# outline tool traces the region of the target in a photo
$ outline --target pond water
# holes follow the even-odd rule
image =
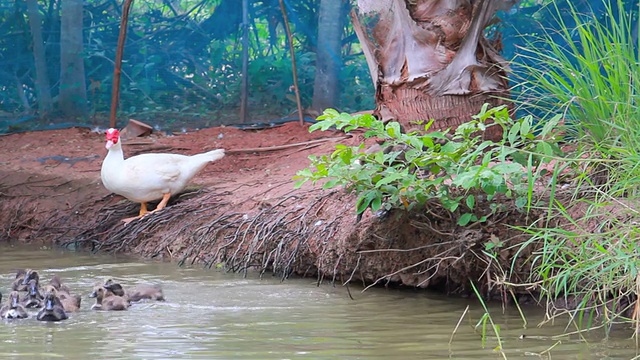
[[[142,262],[126,258],[75,253],[46,249],[0,245],[0,290],[6,299],[17,268],[33,268],[39,270],[41,283],[47,283],[53,274],[58,274],[74,293],[82,294],[82,309],[63,322],[47,323],[36,321],[35,315],[23,320],[0,320],[0,359],[352,359],[501,359],[502,355],[493,351],[495,338],[489,337],[487,347],[483,349],[480,333],[472,329],[483,313],[478,303],[461,299],[453,299],[420,291],[373,289],[365,291],[351,286],[351,300],[345,287],[326,285],[316,286],[314,279],[290,279],[284,282],[269,276],[244,278],[238,275],[197,268],[180,268],[170,263]],[[554,339],[552,335],[564,334],[564,321],[538,328],[536,324],[543,318],[539,309],[525,309],[530,324],[525,329],[515,308],[503,314],[498,306],[492,309],[493,318],[501,328],[507,358],[531,358],[560,341],[551,351],[551,359],[630,359],[636,355],[634,342],[627,330],[618,331],[606,342],[597,337],[586,340],[575,335]],[[163,286],[167,301],[138,303],[123,312],[100,312],[89,310],[94,300],[88,297],[94,283],[111,276],[126,286],[141,283],[157,283]],[[449,341],[457,322],[468,304],[471,308],[449,346]],[[524,341],[518,338],[526,333]]]

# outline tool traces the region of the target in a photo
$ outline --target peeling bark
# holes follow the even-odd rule
[[[490,0],[358,0],[358,6],[352,17],[370,67],[376,88],[377,115],[384,120],[395,120],[400,122],[406,130],[418,129],[414,121],[435,119],[433,130],[454,127],[470,119],[486,101],[496,106],[505,103],[509,96],[507,77],[508,66],[498,52],[484,36],[483,31],[494,19],[496,11],[510,8],[515,1]],[[495,134],[489,134],[492,138],[500,135],[498,128]]]

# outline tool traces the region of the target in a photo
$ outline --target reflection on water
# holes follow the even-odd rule
[[[6,297],[16,269],[30,267],[39,270],[43,284],[55,273],[76,293],[82,294],[82,311],[70,314],[70,319],[59,323],[36,322],[35,316],[25,320],[0,320],[0,358],[17,359],[304,359],[500,359],[500,355],[490,349],[495,346],[495,339],[489,339],[489,347],[483,350],[480,336],[471,329],[482,313],[478,306],[472,303],[470,318],[465,318],[450,347],[451,333],[468,302],[419,292],[372,289],[364,293],[352,288],[353,301],[349,297],[344,287],[316,286],[314,279],[279,281],[275,278],[243,278],[237,275],[196,268],[179,268],[173,263],[143,263],[129,259],[0,245],[0,290]],[[540,311],[529,309],[531,327],[525,330],[515,310],[505,315],[496,307],[493,316],[501,329],[508,358],[531,358],[556,343],[549,335],[564,333],[560,324],[539,329],[534,324],[542,319]],[[94,282],[112,276],[126,286],[146,281],[163,285],[167,301],[136,304],[125,312],[96,312],[89,309],[94,300],[88,297]],[[564,338],[550,353],[560,359],[628,359],[635,356],[634,342],[628,338],[629,332],[620,331],[620,338],[603,342],[594,338],[588,344],[576,336]],[[528,336],[525,340],[517,339],[522,333]]]

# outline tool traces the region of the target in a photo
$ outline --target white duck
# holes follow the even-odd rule
[[[203,153],[190,156],[178,154],[154,153],[137,155],[124,160],[119,130],[111,128],[106,131],[106,147],[108,151],[101,168],[101,179],[104,186],[110,191],[123,196],[132,201],[142,203],[139,216],[122,220],[127,223],[148,213],[152,213],[163,209],[172,195],[178,193],[183,190],[191,179],[210,162],[218,160],[224,157],[224,149],[218,149]],[[147,202],[162,199],[156,209],[150,212],[147,209]]]

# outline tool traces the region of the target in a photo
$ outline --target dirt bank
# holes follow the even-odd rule
[[[219,148],[228,150],[225,158],[206,167],[194,180],[187,192],[174,198],[165,210],[124,226],[120,219],[137,214],[139,206],[108,192],[100,183],[100,165],[105,154],[104,135],[79,128],[0,136],[0,241],[39,242],[95,251],[128,253],[150,258],[225,267],[233,271],[244,271],[252,267],[284,276],[294,273],[328,280],[429,287],[452,293],[468,293],[468,279],[477,280],[483,288],[504,296],[500,283],[504,276],[499,269],[509,269],[518,248],[510,246],[525,239],[506,225],[526,224],[529,220],[507,207],[485,224],[461,229],[449,214],[435,209],[423,214],[390,213],[374,215],[368,212],[357,224],[353,196],[342,191],[324,190],[307,185],[294,191],[292,175],[308,165],[307,155],[330,153],[337,142],[354,145],[363,140],[357,136],[346,138],[339,132],[308,132],[308,127],[289,122],[284,126],[262,130],[242,130],[230,127],[213,128],[175,136],[154,135],[125,142],[125,156],[148,152],[170,152],[188,154]],[[500,241],[504,244],[494,260],[483,252],[485,242]],[[523,265],[520,272],[512,274],[512,280],[525,280],[529,270]],[[518,259],[526,259],[530,252],[519,252]]]

